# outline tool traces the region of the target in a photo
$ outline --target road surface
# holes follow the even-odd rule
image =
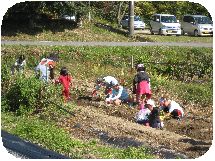
[[[8,151],[11,154],[18,158],[27,159],[71,159],[67,157],[50,150],[45,149],[37,145],[24,140],[7,132],[3,130],[1,130],[1,134],[3,145]]]
[[[211,48],[213,47],[213,43],[199,43],[189,42],[191,43],[183,42],[185,43],[181,42],[82,42],[64,41],[1,41],[1,45],[38,45],[57,46],[174,46],[193,47],[204,47]]]

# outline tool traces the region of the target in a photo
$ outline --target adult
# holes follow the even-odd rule
[[[53,71],[54,66],[55,68],[56,63],[52,60],[47,58],[43,58],[40,62],[35,69],[36,74],[39,78],[40,79],[44,81],[44,82],[48,82],[50,78],[53,80],[54,74],[52,73]],[[52,75],[52,77],[49,76]]]
[[[55,71],[54,73],[55,67],[57,61],[58,63],[59,57],[58,53],[51,53],[48,58],[49,59],[54,61],[55,63],[55,65],[50,68],[50,79],[52,79],[53,80],[55,75]]]
[[[118,84],[118,81],[116,80],[117,79],[111,76],[105,76],[107,77],[99,78],[96,80],[96,84],[95,88],[92,93],[92,96],[95,96],[96,95],[98,90],[103,86],[105,87],[105,92],[104,92],[107,98],[111,93],[112,92],[112,88],[113,86]]]

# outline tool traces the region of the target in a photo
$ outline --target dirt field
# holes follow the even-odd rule
[[[80,97],[76,96],[75,101],[77,98],[77,107],[74,111],[75,115],[68,118],[62,118],[58,124],[70,133],[71,137],[78,138],[82,140],[86,140],[95,139],[102,144],[107,144],[111,146],[115,146],[121,148],[131,146],[137,147],[143,145],[150,148],[153,154],[154,154],[159,158],[198,158],[208,151],[212,143],[212,137],[213,133],[212,126],[212,107],[205,107],[205,111],[202,111],[197,108],[190,105],[185,105],[185,117],[180,121],[172,119],[164,121],[165,127],[163,130],[155,129],[135,123],[134,116],[138,111],[136,107],[131,108],[126,105],[118,106],[120,107],[107,106],[101,101],[94,101],[90,100],[90,97]],[[90,154],[89,158],[94,158]]]

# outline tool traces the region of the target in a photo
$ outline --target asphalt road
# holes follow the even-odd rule
[[[11,154],[18,158],[27,159],[71,159],[67,157],[50,150],[45,149],[37,145],[24,140],[7,132],[3,130],[1,130],[1,134],[3,145],[8,151]]]
[[[1,45],[37,45],[56,46],[174,46],[199,47],[204,47],[211,48],[213,47],[213,43],[199,43],[189,42],[191,43],[183,42],[185,43],[181,42],[82,42],[64,41],[1,41]]]

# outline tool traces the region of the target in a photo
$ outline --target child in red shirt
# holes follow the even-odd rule
[[[69,75],[66,67],[65,67],[61,68],[61,69],[59,78],[55,80],[55,83],[59,83],[63,85],[63,89],[62,94],[64,97],[65,102],[68,102],[66,101],[70,100],[70,86],[72,83],[72,77]]]

